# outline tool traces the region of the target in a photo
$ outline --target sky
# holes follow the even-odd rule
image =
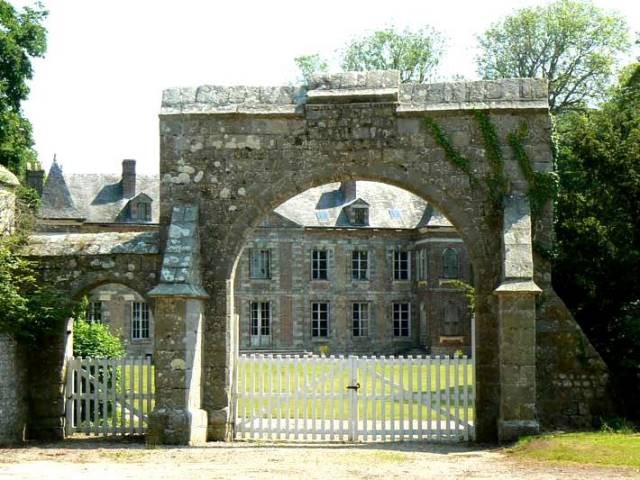
[[[35,59],[30,98],[22,105],[34,128],[35,146],[43,166],[47,171],[55,154],[67,173],[120,172],[122,158],[135,158],[140,173],[157,173],[159,150],[158,116],[163,89],[177,86],[220,85],[285,85],[295,81],[298,73],[292,60],[299,55],[317,52],[330,56],[352,38],[391,25],[416,29],[428,24],[442,32],[446,40],[446,50],[439,72],[445,79],[459,73],[470,79],[476,78],[474,61],[476,39],[492,23],[522,7],[547,3],[540,0],[474,0],[470,1],[400,0],[324,0],[320,1],[248,0],[43,0],[49,14],[45,24],[48,31],[48,49],[45,59]],[[626,18],[632,32],[640,32],[640,2],[636,0],[602,0],[593,2],[600,7],[618,12]],[[12,0],[15,6],[31,5],[32,1]]]

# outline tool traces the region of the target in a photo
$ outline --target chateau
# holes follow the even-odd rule
[[[471,271],[464,245],[453,227],[443,215],[422,199],[402,189],[381,183],[365,181],[346,181],[312,188],[284,202],[258,225],[240,257],[235,278],[236,310],[239,316],[240,348],[247,351],[310,352],[327,351],[344,354],[393,354],[415,352],[438,354],[471,353],[471,317],[464,295],[451,279],[471,283]],[[121,175],[79,174],[64,175],[61,167],[55,160],[44,182],[42,171],[29,171],[28,182],[41,195],[42,205],[38,229],[43,233],[156,231],[158,222],[159,184],[157,176],[136,174],[135,160],[123,160]],[[146,299],[147,292],[139,292],[123,284],[106,283],[88,290],[88,320],[102,322],[123,339],[129,355],[153,355],[153,309]]]

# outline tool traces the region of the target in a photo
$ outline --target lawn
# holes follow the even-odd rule
[[[456,363],[452,360],[450,364],[411,364],[407,362],[388,363],[384,365],[374,362],[362,362],[357,365],[356,379],[360,386],[357,396],[358,419],[368,419],[407,420],[411,417],[417,419],[443,420],[447,417],[441,413],[448,412],[460,418],[473,421],[473,367],[470,361]],[[329,417],[339,419],[349,419],[352,406],[347,386],[351,384],[351,373],[346,362],[322,359],[314,361],[308,360],[301,364],[293,361],[240,361],[238,369],[238,411],[240,415],[259,416],[258,412],[262,411],[262,417],[287,418],[300,418]]]
[[[521,439],[517,444],[507,451],[511,454],[518,457],[538,460],[612,466],[623,466],[640,468],[640,433],[592,432],[552,434]]]

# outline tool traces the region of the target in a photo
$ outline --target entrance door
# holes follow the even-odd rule
[[[271,345],[271,311],[270,302],[251,302],[251,347],[265,347]]]

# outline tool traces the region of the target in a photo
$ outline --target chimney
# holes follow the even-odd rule
[[[27,186],[33,189],[37,192],[38,197],[41,198],[42,196],[44,181],[44,170],[26,170],[26,180]]]
[[[345,181],[341,182],[339,189],[342,195],[342,199],[343,203],[349,202],[355,200],[357,197],[357,183],[354,179],[349,181]]]
[[[121,178],[122,194],[123,198],[133,198],[136,194],[136,161],[132,159],[126,159],[122,161],[122,180]]]

